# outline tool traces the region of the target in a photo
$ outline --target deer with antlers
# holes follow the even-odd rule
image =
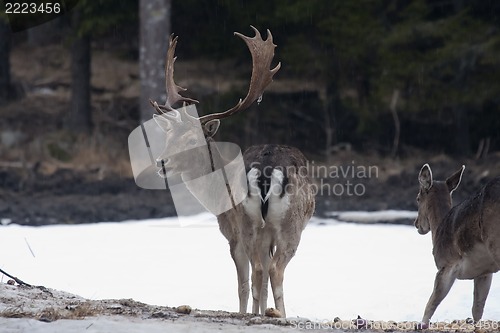
[[[314,212],[315,204],[313,189],[305,168],[307,163],[303,154],[297,149],[289,146],[269,144],[249,147],[243,155],[248,192],[243,201],[217,216],[220,231],[229,242],[231,256],[236,266],[238,283],[239,309],[241,313],[247,312],[250,287],[249,273],[251,268],[251,288],[253,300],[252,313],[265,313],[267,307],[268,283],[270,281],[278,316],[286,317],[283,292],[284,270],[296,251],[304,228]],[[205,142],[210,143],[203,148],[188,161],[169,158],[162,154],[157,158],[157,166],[162,168],[159,173],[168,176],[179,174],[185,181],[215,170],[214,157],[219,154],[210,144],[219,127],[221,120],[246,109],[261,96],[266,88],[272,81],[274,74],[280,69],[281,63],[270,69],[275,47],[271,33],[267,29],[268,39],[263,40],[258,30],[252,26],[256,35],[252,38],[235,32],[247,45],[251,53],[253,66],[248,94],[234,106],[226,111],[198,117],[192,116],[182,109],[177,110],[172,107],[176,102],[197,103],[196,100],[180,95],[185,89],[178,86],[174,81],[173,75],[177,37],[170,39],[165,68],[167,100],[163,105],[150,101],[158,114],[153,117],[166,134],[166,151],[170,146],[183,145],[187,147],[201,147]]]

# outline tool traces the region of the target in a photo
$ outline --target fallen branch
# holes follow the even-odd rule
[[[5,270],[0,269],[0,273],[1,273],[12,279],[18,284],[20,285],[29,287],[33,287],[33,286],[19,279],[18,278],[11,275],[4,271]]]

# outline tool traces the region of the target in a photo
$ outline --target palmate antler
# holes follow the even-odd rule
[[[274,50],[276,46],[273,42],[273,38],[271,32],[267,30],[268,38],[263,40],[260,33],[255,27],[251,26],[255,33],[255,37],[249,37],[236,32],[235,35],[243,39],[247,45],[252,56],[252,62],[253,66],[249,89],[245,98],[240,100],[235,106],[223,112],[206,115],[199,118],[201,125],[216,119],[223,119],[247,108],[262,95],[267,86],[271,83],[274,75],[281,68],[281,63],[278,63],[273,69],[269,69],[274,55]],[[175,84],[173,77],[175,59],[174,55],[177,42],[177,37],[170,39],[169,48],[167,54],[165,69],[167,99],[165,105],[159,105],[155,102],[151,101],[150,102],[159,114],[174,110],[171,106],[177,102],[197,103],[199,101],[179,95],[181,91],[187,90]]]
[[[190,103],[198,103],[198,101],[187,97],[181,96],[179,93],[182,91],[186,91],[187,89],[179,86],[175,83],[173,78],[174,70],[174,64],[177,57],[174,57],[177,44],[178,36],[174,37],[173,33],[170,37],[169,44],[165,64],[165,75],[166,83],[165,81],[167,97],[164,105],[158,105],[156,101],[149,101],[159,114],[170,111],[174,110],[172,106],[176,103],[180,101]]]
[[[255,27],[251,26],[251,27],[256,33],[255,37],[251,38],[235,32],[235,35],[243,39],[247,45],[252,56],[252,65],[253,63],[252,74],[249,89],[245,98],[241,100],[232,108],[224,112],[211,114],[200,117],[200,120],[202,124],[214,119],[223,119],[247,108],[262,95],[267,86],[271,83],[274,75],[281,68],[281,63],[279,63],[270,71],[271,62],[274,56],[274,50],[276,46],[273,42],[273,38],[271,32],[267,29],[268,38],[263,40],[260,33]]]

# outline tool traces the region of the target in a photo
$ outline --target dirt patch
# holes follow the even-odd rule
[[[34,174],[34,180],[25,180],[15,172],[0,171],[0,217],[7,222],[29,225],[39,225],[63,223],[69,224],[140,219],[174,215],[175,211],[168,191],[160,191],[144,190],[136,186],[133,179],[110,175],[101,180],[95,179],[95,175],[90,175],[69,170],[58,170],[51,175]]]

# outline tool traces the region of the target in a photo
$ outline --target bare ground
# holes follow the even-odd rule
[[[129,299],[113,300],[90,300],[64,292],[42,287],[33,287],[0,283],[0,323],[3,331],[14,332],[14,328],[30,327],[30,331],[41,327],[40,331],[53,330],[68,332],[86,330],[92,327],[93,331],[109,331],[110,327],[121,332],[151,331],[204,332],[220,331],[229,332],[256,332],[267,331],[290,332],[305,331],[309,332],[342,331],[384,332],[416,332],[417,322],[376,321],[364,319],[344,319],[336,318],[332,321],[315,322],[305,318],[275,318],[250,314],[241,314],[222,311],[193,309],[188,305],[174,307],[149,305]],[[432,323],[430,328],[423,331],[446,332],[497,332],[500,322],[486,321],[474,324],[468,320],[457,320],[450,323]]]

